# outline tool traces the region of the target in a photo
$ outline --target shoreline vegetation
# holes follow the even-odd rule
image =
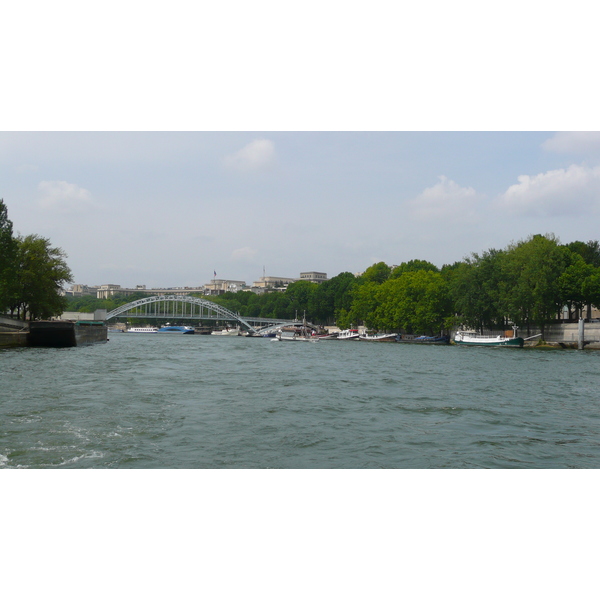
[[[439,268],[426,260],[414,259],[393,267],[381,262],[371,265],[359,276],[345,271],[320,284],[304,281],[293,282],[285,291],[272,291],[259,295],[249,291],[227,292],[219,296],[210,296],[210,300],[244,316],[289,319],[302,315],[315,324],[326,326],[335,324],[341,329],[362,325],[371,331],[404,333],[418,335],[434,335],[461,327],[481,331],[504,331],[514,325],[527,334],[533,329],[541,331],[543,341],[545,327],[553,323],[591,317],[592,306],[600,306],[600,243],[596,241],[561,243],[554,234],[537,234],[499,250],[491,249]],[[68,298],[61,294],[65,284],[73,281],[63,249],[51,246],[50,240],[37,235],[14,236],[4,200],[0,199],[0,312],[24,320],[48,319],[67,311],[92,312],[97,309],[112,309],[147,295],[142,293],[103,300],[90,297]]]
[[[0,198],[0,314],[5,314],[16,319],[31,320],[45,319],[62,314],[66,308],[68,303],[62,292],[65,284],[72,281],[72,274],[66,263],[66,253],[60,248],[51,246],[50,240],[35,234],[25,236],[13,235],[13,225],[9,219],[4,201]]]
[[[528,335],[533,330],[542,331],[550,324],[582,318],[590,319],[592,306],[600,306],[600,242],[574,242],[564,245],[552,234],[542,235],[537,234],[500,250],[491,249],[479,254],[474,253],[463,260],[440,268],[427,261],[416,259],[391,267],[382,261],[371,266],[358,277],[346,271],[320,284],[302,281],[290,284],[285,291],[272,291],[259,295],[248,291],[228,292],[218,296],[209,296],[210,300],[244,316],[289,319],[305,314],[310,323],[326,326],[335,324],[341,329],[362,325],[371,331],[396,332],[419,335],[434,335],[461,327],[481,331],[508,331],[513,324]],[[103,300],[87,297],[69,299],[69,310],[91,312],[99,308],[112,309],[148,295],[141,293]]]

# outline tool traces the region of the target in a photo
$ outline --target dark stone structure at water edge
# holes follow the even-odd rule
[[[72,347],[108,341],[107,334],[108,329],[106,323],[99,321],[33,321],[29,323],[28,346],[39,347]]]

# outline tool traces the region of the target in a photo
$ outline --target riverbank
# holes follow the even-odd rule
[[[14,332],[0,331],[0,348],[7,347],[24,347],[28,345],[28,332]]]
[[[43,321],[23,322],[2,317],[0,324],[0,348],[23,347],[72,347],[108,341],[107,335],[108,327],[103,321]]]

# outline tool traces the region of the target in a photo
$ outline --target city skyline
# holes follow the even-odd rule
[[[215,277],[252,282],[264,274],[286,277],[312,269],[334,276],[343,271],[360,272],[378,261],[395,264],[414,259],[428,260],[440,267],[491,247],[501,248],[537,233],[555,233],[563,243],[597,238],[595,221],[600,211],[600,134],[558,132],[204,132],[95,132],[6,132],[0,134],[0,189],[17,233],[42,235],[65,250],[76,283],[94,285],[114,282],[128,288],[142,283],[151,287],[195,286]]]

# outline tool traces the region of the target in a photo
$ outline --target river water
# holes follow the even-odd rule
[[[287,469],[337,469],[600,468],[600,352],[523,349],[420,346],[380,343],[325,341],[314,343],[275,342],[261,338],[113,333],[107,344],[65,349],[24,348],[0,350],[0,468],[98,468]]]

